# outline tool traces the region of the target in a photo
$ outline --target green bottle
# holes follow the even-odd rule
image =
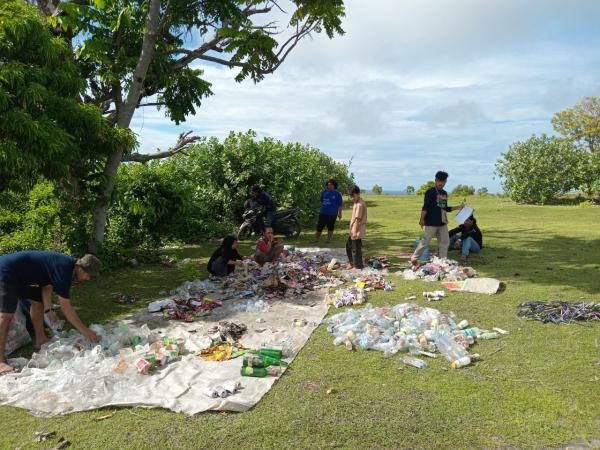
[[[263,355],[246,354],[243,359],[243,366],[253,367],[257,368],[261,367],[276,366],[287,366],[287,362],[278,359]]]
[[[270,366],[266,368],[262,367],[253,367],[245,366],[241,368],[241,375],[244,376],[255,377],[259,377],[264,378],[270,376],[275,377],[280,375],[280,371],[279,367],[274,366]]]
[[[263,348],[258,351],[258,354],[261,355],[266,356],[280,360],[283,356],[283,354],[282,350],[277,349]]]

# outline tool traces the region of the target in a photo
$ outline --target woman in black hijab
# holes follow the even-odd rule
[[[234,271],[236,265],[242,265],[242,256],[237,251],[238,240],[236,235],[230,234],[225,237],[220,247],[215,250],[208,263],[207,268],[212,275],[222,277],[228,275]]]

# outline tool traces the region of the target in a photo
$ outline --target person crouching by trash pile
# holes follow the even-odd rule
[[[268,262],[274,262],[283,254],[287,254],[284,248],[284,245],[282,241],[278,239],[274,239],[273,228],[268,226],[263,229],[262,236],[257,243],[254,258],[259,265],[263,265]]]
[[[95,256],[89,254],[77,260],[69,256],[55,252],[43,251],[24,251],[0,256],[0,375],[11,372],[12,368],[8,365],[5,353],[5,349],[9,326],[12,320],[20,298],[27,298],[31,300],[31,317],[35,333],[35,346],[39,349],[47,340],[44,330],[43,318],[44,314],[44,305],[51,305],[51,296],[53,291],[58,295],[61,308],[65,317],[84,337],[93,342],[99,342],[99,337],[84,324],[71,304],[70,297],[70,291],[73,280],[82,281],[87,281],[99,274],[101,263]]]
[[[472,214],[464,223],[458,227],[449,231],[450,241],[450,249],[462,250],[462,259],[466,260],[470,253],[479,253],[483,247],[483,240],[481,231],[477,225],[477,221]]]
[[[364,268],[362,253],[362,241],[366,236],[367,212],[366,204],[360,195],[360,187],[354,186],[349,193],[353,206],[349,229],[349,237],[346,243],[346,251],[349,262],[347,269],[355,268],[360,269]]]
[[[238,240],[236,235],[230,234],[224,238],[220,247],[215,250],[208,262],[207,267],[208,272],[214,276],[223,277],[230,274],[234,271],[236,266],[244,265],[242,256],[237,251]]]

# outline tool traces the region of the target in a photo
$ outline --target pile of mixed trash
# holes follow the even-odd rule
[[[409,303],[403,303],[391,307],[375,308],[369,304],[360,310],[350,310],[335,315],[327,320],[327,329],[335,337],[334,345],[345,345],[348,350],[358,347],[365,350],[383,351],[386,357],[402,352],[409,352],[413,357],[407,358],[402,362],[421,368],[428,367],[425,361],[414,356],[424,356],[435,358],[438,351],[450,362],[452,368],[464,367],[480,357],[476,354],[471,354],[467,351],[476,340],[496,339],[499,335],[508,333],[498,328],[491,332],[474,327],[468,328],[469,324],[465,319],[456,324],[453,314],[445,315],[436,310]]]
[[[163,310],[164,318],[182,320],[188,322],[209,314],[211,310],[222,305],[221,300],[244,299],[236,304],[235,309],[247,312],[264,312],[269,310],[267,300],[283,298],[298,298],[325,287],[339,286],[343,282],[332,273],[332,269],[340,267],[336,260],[332,266],[330,257],[322,253],[306,252],[290,249],[289,254],[281,257],[276,264],[268,263],[262,266],[248,260],[243,267],[235,271],[227,277],[187,282],[178,288],[170,292],[170,297],[151,303],[148,308],[151,313]],[[367,278],[365,284],[373,285],[385,283],[381,279]]]
[[[550,301],[531,301],[519,305],[518,316],[527,318],[533,320],[538,320],[544,323],[570,323],[574,321],[600,321],[600,304],[596,303],[586,302]]]
[[[333,305],[337,308],[353,305],[358,305],[366,303],[369,291],[378,290],[390,291],[393,290],[393,285],[385,280],[384,276],[387,275],[387,270],[381,271],[366,268],[358,272],[349,271],[342,273],[342,279],[354,282],[352,287],[339,289],[332,293],[327,293],[324,298],[326,304]]]
[[[456,261],[445,258],[439,258],[434,256],[429,263],[400,271],[395,274],[400,276],[405,280],[411,281],[420,279],[428,282],[441,281],[460,281],[477,276],[477,272],[471,267],[463,267]]]

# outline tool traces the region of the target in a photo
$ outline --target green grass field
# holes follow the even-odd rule
[[[79,413],[51,419],[32,418],[26,411],[0,406],[0,448],[46,448],[52,445],[33,443],[34,431],[54,431],[72,441],[72,448],[158,449],[293,448],[557,448],[576,443],[600,446],[600,324],[553,325],[517,319],[516,305],[530,299],[600,300],[600,209],[574,206],[520,206],[501,198],[470,198],[484,235],[486,249],[469,262],[483,276],[495,277],[506,283],[506,290],[494,296],[452,293],[434,306],[444,312],[453,311],[473,324],[489,328],[496,326],[511,331],[507,337],[474,345],[484,360],[466,368],[450,372],[444,360],[433,360],[428,370],[402,369],[397,356],[385,360],[380,352],[350,351],[334,346],[324,326],[319,327],[284,376],[253,410],[245,413],[208,413],[192,417],[158,409],[119,409],[111,420],[94,421],[107,410]],[[94,282],[74,288],[74,300],[84,321],[102,322],[117,318],[157,297],[160,290],[174,288],[186,279],[205,275],[204,264],[212,249],[209,245],[168,251],[182,258],[192,258],[193,263],[181,267],[145,266],[116,272]],[[391,256],[407,250],[421,230],[417,226],[420,198],[381,196],[368,198],[369,223],[364,255],[383,254]],[[419,282],[404,282],[392,274],[397,289],[391,292],[378,292],[368,297],[372,304],[381,305],[401,303],[407,295],[440,286]],[[143,304],[128,308],[112,302],[112,292],[139,293]],[[337,231],[334,246],[342,247],[346,237],[345,222]],[[311,237],[307,234],[294,244],[307,245]],[[241,253],[249,254],[251,246],[245,243]],[[427,304],[419,295],[418,303]]]

